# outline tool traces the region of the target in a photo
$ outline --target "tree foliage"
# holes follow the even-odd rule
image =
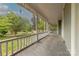
[[[25,31],[30,31],[30,29],[31,27],[29,22],[27,18],[26,20],[23,19],[19,16],[12,12],[9,13],[5,16],[0,16],[0,35],[5,35],[8,31],[12,33],[10,34],[16,35],[18,33],[16,32]]]
[[[41,17],[38,21],[38,29],[40,30],[44,30],[44,20],[42,20]]]
[[[24,23],[23,30],[25,32],[31,32],[32,31],[32,27],[30,26],[32,26],[29,21],[30,20],[23,19],[23,25]]]
[[[9,23],[11,23],[10,27],[9,27],[12,34],[17,34],[17,32],[22,30],[24,26],[23,20],[20,18],[22,17],[20,17],[15,14],[11,12],[11,14],[10,12],[7,16],[9,21]]]
[[[7,33],[8,31],[8,29],[11,24],[8,22],[8,18],[5,16],[0,16],[0,34],[1,36]]]
[[[56,31],[57,29],[57,24],[50,24],[49,27],[51,31]]]

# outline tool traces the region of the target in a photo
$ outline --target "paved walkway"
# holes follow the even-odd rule
[[[70,54],[65,45],[65,43],[63,39],[60,39],[62,38],[56,35],[51,34],[49,35],[43,39],[33,45],[29,47],[17,54],[15,55],[18,56],[70,56]]]

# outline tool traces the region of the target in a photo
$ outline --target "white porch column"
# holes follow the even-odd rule
[[[72,4],[68,3],[66,4],[65,4],[62,15],[62,36],[65,41],[65,43],[67,47],[67,48],[69,51],[70,53],[71,51],[71,5]]]
[[[38,15],[35,15],[35,21],[36,27],[37,37],[37,41],[38,39],[38,23],[37,25],[38,19]]]
[[[75,21],[76,17],[75,19],[76,14],[75,10],[76,12],[75,4],[73,2],[71,5],[71,55],[74,56],[75,54],[75,38],[76,40],[75,34],[76,36],[75,32],[76,26],[74,25],[76,25]]]
[[[74,7],[74,11],[73,9],[74,13],[73,17],[74,16],[73,22],[74,26],[73,24],[74,30],[73,28],[74,32],[74,33],[71,34],[75,37],[71,38],[75,40],[74,41],[72,44],[74,43],[74,55],[79,56],[79,3],[76,3],[71,5]]]

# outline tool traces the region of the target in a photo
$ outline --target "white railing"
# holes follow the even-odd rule
[[[9,56],[9,55],[13,55],[19,52],[25,48],[33,44],[34,43],[48,35],[48,32],[43,32],[43,33],[33,34],[33,35],[29,35],[30,36],[16,37],[16,38],[13,38],[8,40],[0,41],[0,56]],[[37,37],[38,37],[38,40],[37,40]],[[38,35],[38,36],[37,36]]]

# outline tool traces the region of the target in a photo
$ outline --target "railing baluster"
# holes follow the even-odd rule
[[[17,52],[19,49],[19,39],[17,39]]]
[[[31,36],[31,45],[33,41],[33,36]]]
[[[21,50],[22,48],[22,38],[21,40]]]
[[[30,36],[28,40],[29,40],[29,46],[30,44]]]
[[[29,40],[29,43],[28,43],[30,46],[30,36],[28,40]]]
[[[22,39],[22,49],[24,44],[23,41],[23,37]]]
[[[13,39],[12,41],[12,56],[13,54]]]
[[[8,54],[8,41],[6,41],[6,57]]]
[[[25,46],[25,37],[23,40],[24,42],[23,41],[24,44],[24,48]]]
[[[48,34],[44,32],[44,33],[38,33],[38,35],[36,34],[25,37],[19,37],[14,39],[6,40],[5,41],[2,41],[0,42],[0,56],[2,56],[2,43],[5,43],[6,44],[6,56],[9,55],[9,49],[8,48],[9,47],[9,42],[11,42],[12,47],[11,47],[12,49],[11,49],[12,51],[11,52],[12,53],[12,56],[14,54],[14,49],[15,49],[14,44],[16,39],[16,43],[17,45],[16,45],[16,52],[15,53],[17,53],[19,50],[23,49],[24,47],[26,47],[31,44],[34,43],[35,41],[38,41],[35,38],[38,38],[38,35],[39,35],[40,38],[39,39],[41,39],[42,37],[45,37]],[[35,40],[34,40],[35,39]]]
[[[21,39],[22,41],[22,49],[23,47],[23,38]]]
[[[22,40],[22,48],[24,48],[24,37]]]
[[[32,44],[31,39],[32,41],[32,35],[30,38],[30,44]]]
[[[0,43],[0,56],[2,56],[2,43]]]
[[[20,46],[20,50],[22,47],[22,39],[20,39],[20,44],[21,42]]]
[[[28,36],[26,39],[26,48],[27,46],[27,40]]]
[[[26,46],[26,37],[25,39],[25,48]]]
[[[25,39],[25,48],[26,46],[26,37]]]

